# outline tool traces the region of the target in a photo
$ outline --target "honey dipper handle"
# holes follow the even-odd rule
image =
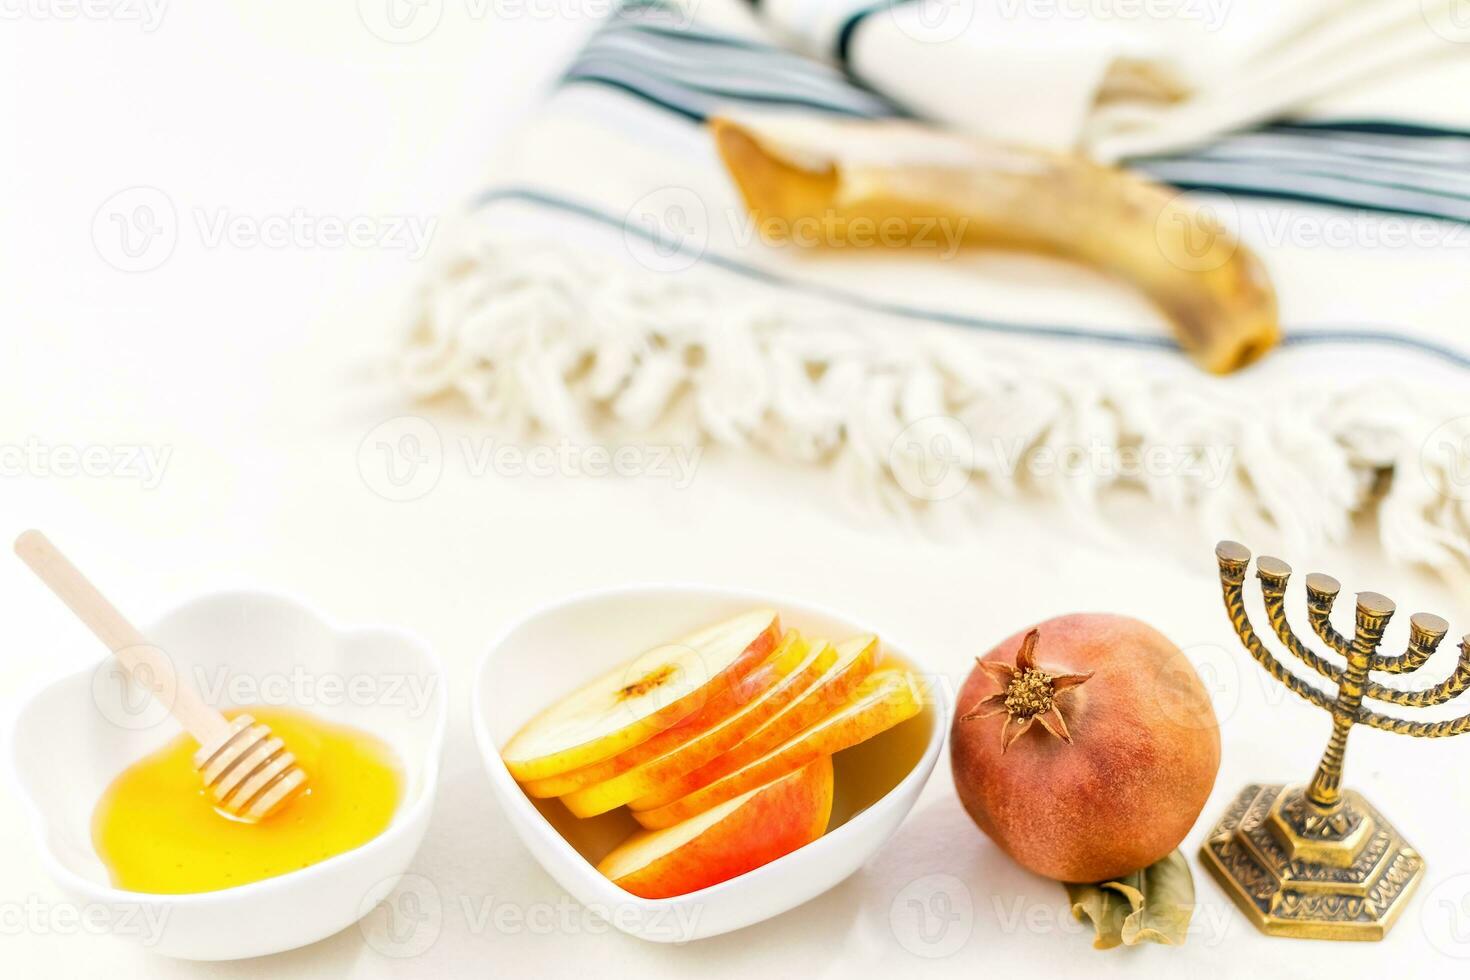
[[[32,570],[112,652],[140,685],[154,693],[169,692],[167,707],[178,722],[201,744],[208,744],[229,728],[229,723],[217,710],[202,701],[194,689],[178,678],[168,657],[158,648],[152,645],[39,530],[26,530],[15,540],[15,552]]]

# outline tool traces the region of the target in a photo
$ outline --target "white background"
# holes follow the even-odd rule
[[[1304,780],[1325,738],[1326,720],[1271,687],[1235,644],[1217,598],[1208,537],[1128,503],[1118,509],[1119,540],[1094,541],[1044,505],[991,498],[965,529],[931,533],[844,505],[831,475],[710,452],[687,489],[662,479],[473,476],[450,455],[438,486],[415,502],[386,501],[358,450],[374,427],[411,411],[430,414],[446,442],[486,435],[453,406],[408,406],[381,368],[398,309],[420,270],[394,243],[334,246],[294,239],[283,246],[209,238],[221,218],[248,230],[282,217],[434,220],[470,192],[495,142],[529,110],[603,6],[589,1],[480,17],[460,0],[428,4],[438,27],[411,44],[376,37],[351,0],[311,3],[253,0],[165,8],[153,31],[137,19],[69,17],[61,4],[7,3],[0,27],[0,221],[0,444],[139,447],[170,456],[156,487],[127,474],[73,477],[36,466],[0,477],[0,537],[33,525],[45,528],[141,620],[202,589],[252,584],[298,593],[343,622],[390,622],[419,630],[437,646],[451,673],[451,729],[435,823],[413,870],[431,880],[445,902],[439,940],[417,959],[384,958],[354,928],[309,948],[265,960],[217,965],[168,962],[117,937],[73,934],[54,924],[64,899],[43,875],[16,800],[0,797],[0,963],[8,976],[518,976],[819,977],[852,975],[1010,976],[1089,969],[1100,975],[1424,975],[1462,968],[1470,953],[1470,789],[1461,777],[1467,746],[1355,733],[1348,779],[1388,812],[1430,861],[1428,880],[1387,942],[1368,947],[1269,940],[1256,935],[1197,866],[1197,928],[1186,947],[1096,952],[1066,915],[1062,888],[1015,868],[973,828],[957,804],[944,760],[899,837],[856,877],[800,909],[742,932],[681,948],[649,946],[586,921],[515,841],[490,797],[468,729],[467,679],[487,639],[525,608],[575,589],[645,580],[693,580],[795,593],[888,626],[958,681],[975,655],[1022,625],[1062,612],[1091,608],[1140,615],[1170,635],[1201,665],[1223,719],[1224,763],[1215,794],[1185,848],[1192,858],[1207,825],[1246,780]],[[10,638],[0,659],[0,701],[8,716],[22,690],[95,660],[93,643],[13,560],[0,559],[0,603]],[[1350,547],[1288,557],[1445,615],[1463,631],[1470,603],[1431,578],[1383,566],[1366,531]],[[145,252],[143,271],[123,272],[107,202],[136,186],[177,215],[177,240],[165,259]],[[504,903],[552,927],[476,928],[479,915]],[[961,914],[931,923],[926,944],[908,899]],[[17,916],[25,905],[42,908],[39,926]]]

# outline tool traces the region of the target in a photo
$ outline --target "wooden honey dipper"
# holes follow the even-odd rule
[[[139,685],[154,692],[171,688],[175,695],[166,706],[183,728],[201,745],[192,758],[219,809],[237,819],[255,823],[273,813],[305,788],[307,776],[280,739],[271,735],[270,729],[244,713],[231,720],[203,701],[194,689],[179,680],[168,657],[144,637],[40,531],[28,530],[17,538],[14,551],[120,661]]]

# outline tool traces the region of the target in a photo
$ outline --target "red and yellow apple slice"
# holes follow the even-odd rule
[[[890,667],[870,675],[849,703],[756,761],[662,807],[633,813],[640,824],[653,831],[673,827],[813,762],[858,744],[920,713],[923,705],[917,681],[906,671]]]
[[[769,657],[750,672],[714,695],[700,708],[668,728],[608,759],[564,773],[524,782],[522,788],[531,797],[544,798],[566,795],[606,781],[669,753],[713,728],[762,697],[801,665],[809,656],[809,645],[798,631],[787,631]]]
[[[682,823],[659,830],[636,832],[598,863],[598,870],[628,892],[646,898],[665,898],[686,894],[744,874],[816,840],[826,831],[833,801],[833,771],[830,756],[823,756],[792,772],[709,809]]]
[[[774,610],[758,609],[695,632],[675,642],[645,652],[550,706],[527,723],[500,751],[511,775],[520,781],[544,778],[598,763],[640,743],[696,711],[757,666],[771,653],[780,635],[779,618]]]
[[[806,641],[799,641],[807,654],[800,665],[768,692],[713,728],[698,734],[666,753],[601,782],[563,796],[563,802],[574,815],[585,818],[604,813],[654,791],[681,775],[704,765],[740,743],[767,721],[811,689],[837,659],[837,651],[825,641],[814,641],[808,653]]]
[[[836,646],[836,656],[824,674],[798,699],[788,705],[727,751],[695,769],[665,779],[656,788],[631,800],[630,805],[635,811],[656,809],[687,795],[757,760],[845,705],[876,666],[879,646],[877,638],[869,634],[846,639]]]

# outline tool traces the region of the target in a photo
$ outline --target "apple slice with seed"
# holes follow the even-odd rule
[[[651,831],[672,827],[807,765],[813,761],[863,742],[919,714],[923,705],[917,681],[906,670],[890,668],[878,671],[868,678],[851,701],[836,712],[758,760],[688,795],[659,808],[633,812],[639,823]]]
[[[628,892],[646,898],[665,898],[686,894],[741,875],[814,841],[826,831],[833,802],[833,770],[830,756],[822,756],[801,769],[712,808],[683,823],[661,830],[636,832],[598,863],[598,870]]]
[[[666,753],[604,781],[563,796],[563,802],[574,815],[585,818],[607,812],[655,790],[672,779],[706,764],[739,743],[812,687],[837,658],[837,651],[823,640],[809,644],[797,637],[804,660],[764,696],[747,704],[738,712],[713,728],[703,732]]]
[[[670,727],[610,758],[569,772],[524,782],[522,789],[531,797],[546,798],[571,794],[612,779],[668,754],[715,728],[761,699],[809,658],[809,644],[797,630],[785,632],[773,653],[752,671],[709,699],[705,705]]]
[[[635,811],[655,809],[687,795],[753,762],[843,706],[876,667],[879,644],[876,636],[860,635],[836,644],[836,656],[824,674],[800,698],[789,704],[729,750],[696,769],[666,779],[657,788],[632,800],[630,805]]]
[[[550,706],[528,722],[501,750],[501,756],[512,776],[521,781],[545,778],[599,762],[642,742],[683,719],[751,671],[772,652],[780,635],[779,618],[773,609],[758,609],[697,631],[673,643],[648,650]]]

